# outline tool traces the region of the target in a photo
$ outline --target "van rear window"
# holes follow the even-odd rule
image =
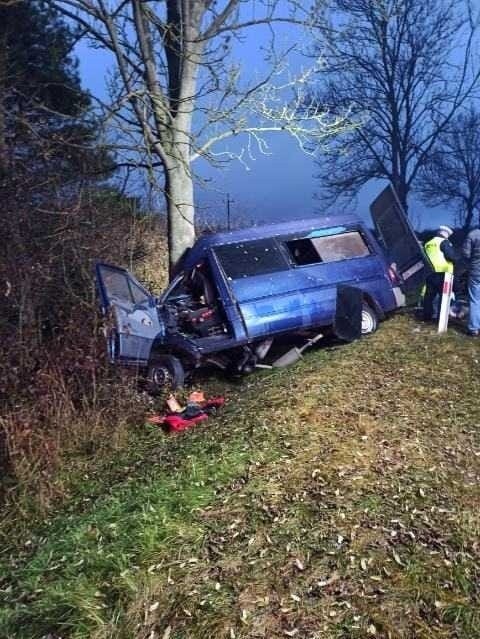
[[[298,265],[304,265],[320,263],[326,263],[355,258],[364,257],[370,255],[370,251],[361,234],[357,231],[313,238],[305,238],[292,240],[285,242],[294,263]]]
[[[273,239],[262,239],[253,241],[243,242],[215,247],[215,251],[228,278],[234,280],[257,275],[261,275],[289,269],[288,263],[281,251]]]

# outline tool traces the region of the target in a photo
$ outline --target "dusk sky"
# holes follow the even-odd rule
[[[304,153],[295,141],[286,134],[271,134],[268,139],[270,155],[263,155],[258,152],[248,162],[248,167],[235,160],[222,169],[215,168],[202,161],[194,164],[194,170],[206,181],[196,186],[197,212],[204,218],[226,220],[226,196],[230,194],[232,219],[243,222],[281,221],[293,218],[310,217],[325,210],[315,195],[320,192],[320,183],[314,176],[318,172],[314,158]],[[81,42],[77,48],[83,85],[95,95],[105,99],[105,77],[111,64],[110,55],[102,50],[89,48],[85,42]],[[235,52],[241,59],[244,69],[251,73],[262,69],[263,64],[259,51],[262,37],[267,37],[261,28],[256,28]],[[412,198],[410,206],[410,215],[415,226],[422,228],[444,223],[453,223],[453,216],[441,209],[428,209],[421,203]],[[340,202],[329,210],[350,210],[368,219],[369,204],[387,182],[373,182],[364,187],[354,202],[347,204]],[[246,138],[225,142],[232,149],[240,149]],[[297,55],[292,63],[292,67],[311,64],[308,60]],[[281,36],[286,44],[291,36],[285,27]]]

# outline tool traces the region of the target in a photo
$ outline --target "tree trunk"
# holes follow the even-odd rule
[[[468,232],[470,229],[472,225],[473,220],[474,208],[473,206],[470,202],[466,202],[465,209],[465,218],[463,226],[463,229]]]
[[[167,202],[168,226],[169,268],[171,275],[175,265],[188,248],[192,246],[195,240],[194,213],[194,197],[193,180],[188,163],[177,163],[166,171],[166,178],[165,191]]]

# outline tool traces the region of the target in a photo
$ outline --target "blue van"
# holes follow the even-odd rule
[[[285,334],[331,328],[338,337],[348,340],[352,336],[342,327],[355,313],[349,300],[356,300],[359,305],[359,332],[365,335],[375,331],[380,320],[405,303],[405,293],[422,284],[429,263],[391,187],[387,187],[373,203],[371,209],[378,240],[361,219],[351,215],[336,215],[256,227],[202,237],[189,249],[176,268],[176,274],[163,294],[157,299],[125,269],[102,263],[96,265],[97,281],[103,311],[110,320],[107,329],[108,352],[111,362],[138,367],[145,374],[149,390],[154,393],[166,386],[181,386],[186,374],[202,366],[210,364],[240,372],[250,372],[264,357],[274,339]]]

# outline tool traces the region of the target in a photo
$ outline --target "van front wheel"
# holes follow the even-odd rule
[[[148,392],[152,395],[158,395],[165,391],[172,391],[182,387],[184,383],[185,375],[184,369],[179,359],[172,355],[165,354],[156,356],[150,361],[147,371],[146,379]]]
[[[365,302],[362,305],[361,326],[361,330],[362,336],[370,334],[376,331],[378,326],[378,317],[375,311],[371,308],[372,307]]]

